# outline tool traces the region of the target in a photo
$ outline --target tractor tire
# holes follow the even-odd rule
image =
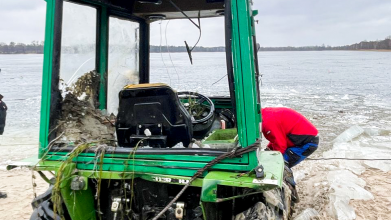
[[[30,220],[61,220],[60,216],[56,215],[56,218],[54,218],[55,214],[54,216],[53,205],[51,199],[53,186],[50,186],[46,192],[33,199],[32,203],[31,203],[34,210],[30,218]]]
[[[291,214],[293,205],[292,198],[292,192],[287,184],[283,183],[283,187],[280,189],[275,189],[268,191],[264,192],[263,195],[265,198],[266,202],[258,202],[253,206],[246,210],[238,214],[234,218],[234,220],[286,220],[290,219]]]

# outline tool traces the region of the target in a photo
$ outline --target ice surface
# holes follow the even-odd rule
[[[347,142],[352,140],[357,137],[363,133],[364,133],[364,129],[361,127],[357,125],[355,125],[346,130],[336,138],[333,142],[336,143]]]
[[[365,167],[360,164],[362,163],[355,161],[347,160],[345,161],[340,161],[339,163],[339,167],[345,169],[349,170],[358,175],[362,174],[365,170]]]
[[[349,200],[369,200],[374,199],[373,195],[364,188],[366,184],[364,180],[360,179],[357,175],[361,174],[365,171],[366,167],[371,167],[386,171],[391,170],[391,161],[367,160],[337,160],[338,169],[328,169],[330,170],[327,176],[330,185],[331,191],[329,195],[330,201],[330,212],[336,219],[343,220],[351,220],[356,218],[355,210],[349,204]],[[391,148],[388,130],[380,129],[375,127],[365,128],[358,125],[354,125],[346,130],[333,141],[333,148],[329,151],[323,153],[323,156],[328,158],[370,159],[391,158]]]
[[[331,210],[333,216],[334,214],[334,218],[340,220],[352,220],[356,218],[356,215],[354,209],[350,206],[349,205],[349,200],[347,199],[339,199],[335,194],[330,196]]]
[[[382,172],[387,172],[391,170],[391,162],[390,160],[388,161],[365,161],[364,164],[370,167],[378,169],[384,171]],[[389,154],[387,157],[390,158]]]
[[[340,168],[348,169],[357,174],[360,174],[365,171],[365,167],[363,165],[381,170],[387,172],[391,170],[391,161],[383,160],[375,160],[378,159],[391,159],[391,147],[389,135],[391,131],[375,128],[365,128],[355,125],[345,131],[335,139],[332,150],[324,152],[323,156],[327,158],[339,158],[362,159],[366,159],[365,161],[356,160],[358,161],[340,161]],[[373,161],[367,159],[374,159]],[[365,133],[365,135],[361,134]]]
[[[306,175],[305,174],[303,171],[300,170],[294,173],[294,179],[296,183],[300,182],[303,178],[305,178]]]
[[[301,214],[297,216],[294,220],[310,220],[314,218],[315,217],[319,216],[319,214],[315,209],[311,208],[308,208],[304,210]]]
[[[348,100],[349,99],[349,95],[347,94],[345,95],[340,99],[344,100]]]
[[[338,197],[347,197],[350,199],[360,199],[365,200],[374,199],[373,195],[369,192],[367,191],[363,188],[366,184],[366,182],[358,177],[354,174],[347,170],[340,170],[338,171],[333,171],[329,172],[327,178],[330,183],[331,188],[333,188],[335,193]]]
[[[346,220],[355,219],[356,216],[353,208],[349,206],[349,201],[352,199],[367,200],[374,199],[373,195],[362,187],[366,186],[366,182],[354,174],[347,170],[338,170],[336,171],[330,171],[327,178],[330,183],[330,188],[332,188],[334,192],[330,194],[331,211],[334,215],[336,219],[342,220]]]

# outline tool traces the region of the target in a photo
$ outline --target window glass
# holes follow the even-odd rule
[[[64,2],[63,9],[62,39],[61,46],[60,83],[60,89],[64,92],[65,87],[72,86],[76,83],[78,79],[86,73],[95,70],[96,66],[95,52],[96,50],[96,26],[97,12],[95,8],[67,2]]]
[[[192,91],[201,93],[210,96],[229,96],[229,90],[226,63],[224,18],[219,16],[218,18],[205,18],[201,19],[201,23],[202,35],[200,36],[200,30],[193,25],[188,19],[182,19],[158,21],[151,23],[151,46],[150,63],[151,67],[150,76],[150,81],[169,84],[173,88],[178,91]],[[186,51],[184,40],[186,41],[191,49],[195,46],[194,50],[191,54],[192,58],[192,64]],[[198,23],[197,19],[192,20]],[[200,41],[196,44],[199,37]]]
[[[118,107],[119,103],[118,94],[124,86],[131,84],[139,84],[139,23],[128,20],[110,17],[109,24],[109,54],[108,77],[108,84],[107,105],[108,113],[112,113],[116,115],[118,112]]]

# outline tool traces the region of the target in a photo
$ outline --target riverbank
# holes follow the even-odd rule
[[[391,216],[391,171],[386,172],[376,169],[370,168],[365,170],[362,174],[357,177],[363,180],[365,184],[364,189],[373,195],[373,199],[364,200],[360,199],[352,199],[347,204],[334,202],[330,200],[335,192],[334,183],[328,179],[330,172],[342,172],[343,161],[339,160],[331,161],[314,161],[306,160],[293,169],[296,177],[300,202],[295,205],[295,209],[294,217],[302,212],[306,209],[311,208],[315,209],[319,214],[319,218],[323,220],[336,219],[335,212],[336,207],[339,208],[339,212],[344,212],[349,213],[348,205],[352,207],[355,214],[350,213],[351,218],[343,218],[341,215],[339,219],[354,219],[352,215],[356,215],[355,220],[377,220],[381,219],[386,220]],[[350,186],[345,186],[342,184],[339,186],[345,189]],[[361,191],[353,191],[352,194],[359,194]],[[351,187],[355,187],[352,183]]]
[[[18,168],[10,171],[0,170],[0,191],[7,193],[7,198],[3,199],[0,199],[0,220],[8,220],[12,219],[17,220],[23,220],[30,219],[32,212],[32,208],[31,203],[34,197],[34,193],[32,181],[32,172],[26,169],[20,169]],[[37,173],[35,173],[36,177],[37,177],[36,182],[37,186],[34,191],[39,195],[45,192],[49,186],[46,182],[41,179]]]

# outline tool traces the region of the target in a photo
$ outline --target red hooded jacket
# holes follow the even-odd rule
[[[303,137],[308,139],[318,135],[318,131],[314,125],[301,114],[289,108],[281,107],[269,107],[262,109],[262,132],[266,139],[270,142],[268,146],[270,149],[279,151],[282,153],[284,153],[288,147],[292,147],[298,145],[295,141],[295,137],[299,137],[300,141],[303,142]]]

